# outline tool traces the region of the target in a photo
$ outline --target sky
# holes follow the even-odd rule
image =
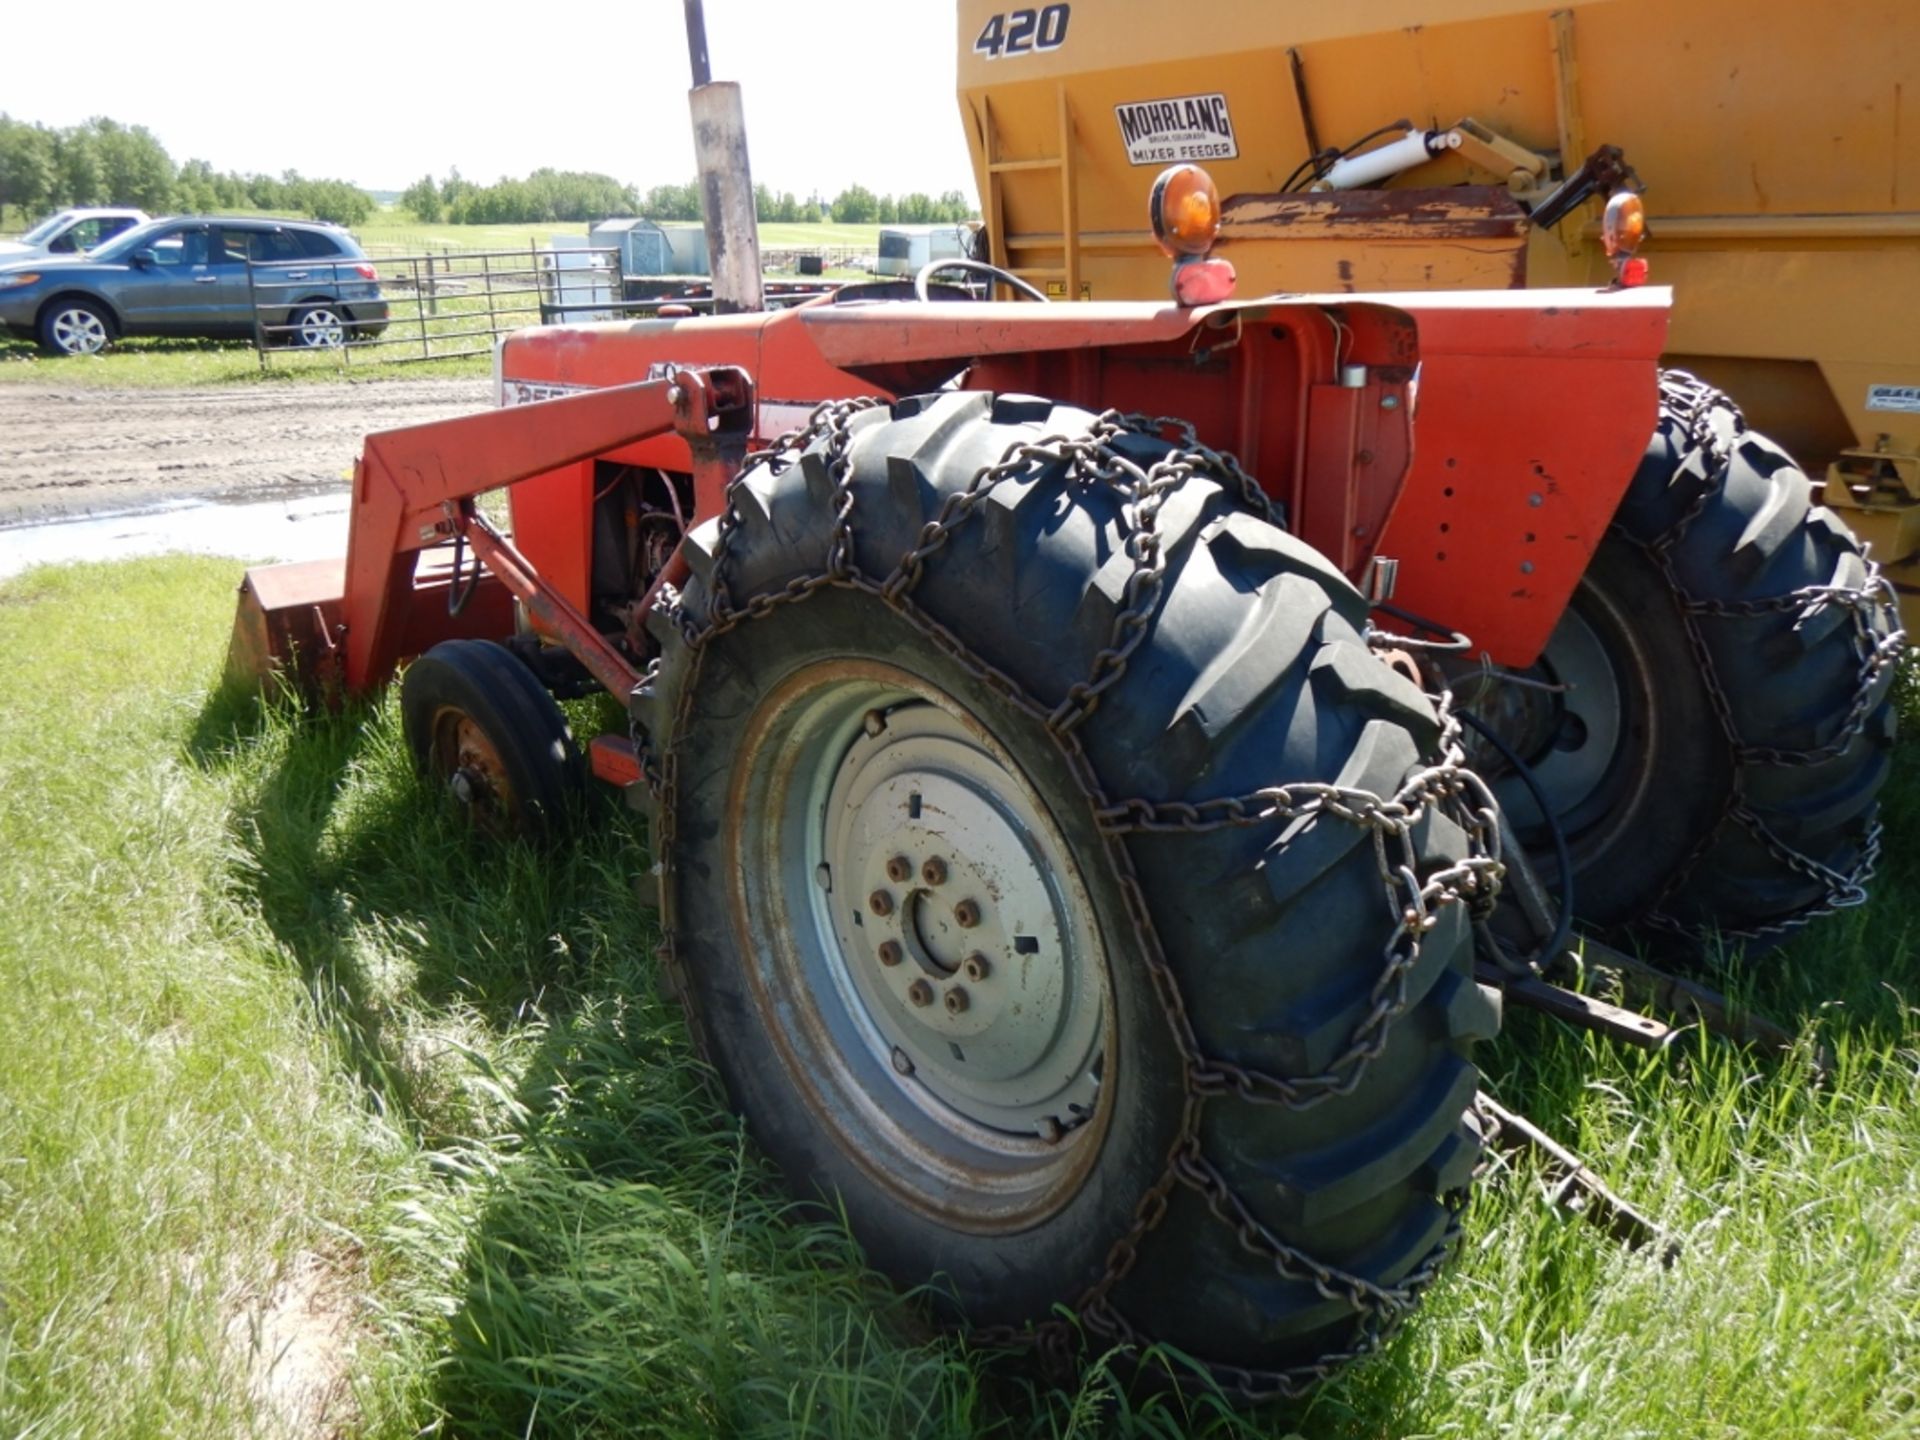
[[[389,191],[453,168],[483,184],[543,167],[603,172],[644,189],[694,177],[686,94],[691,81],[681,0],[550,0],[544,4],[437,4],[397,0],[371,6],[273,3],[201,11],[193,21],[130,0],[94,0],[78,12],[47,3],[10,6],[0,112],[59,128],[102,114],[150,129],[177,162],[201,158],[220,171],[299,172]],[[844,0],[823,9],[783,0],[704,0],[713,77],[743,85],[753,178],[775,189],[831,197],[853,182],[884,193],[975,191],[955,98],[954,0]],[[76,19],[85,15],[85,47],[75,49]]]

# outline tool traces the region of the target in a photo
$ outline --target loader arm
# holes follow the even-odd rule
[[[521,602],[536,628],[564,642],[610,692],[623,696],[639,678],[632,666],[540,572],[472,510],[472,497],[674,430],[681,436],[704,494],[719,494],[738,463],[752,410],[752,386],[738,370],[672,372],[654,379],[368,435],[355,470],[344,567],[307,564],[251,568],[243,582],[228,672],[260,679],[277,670],[310,693],[360,694],[387,682],[400,662],[442,640],[473,634],[497,638],[513,628],[505,596]],[[451,565],[420,566],[421,552],[445,547],[454,540]],[[472,546],[474,573],[463,580],[460,553]],[[465,620],[473,598],[484,591],[489,597]]]

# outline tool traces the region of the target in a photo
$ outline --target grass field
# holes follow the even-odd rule
[[[250,343],[172,338],[122,340],[103,355],[88,357],[52,357],[41,354],[33,344],[0,338],[0,383],[85,388],[173,388],[212,385],[360,382],[366,383],[451,376],[483,376],[490,373],[491,356],[414,361],[404,365],[381,364],[359,355],[345,365],[332,353],[276,353],[265,367]]]
[[[1124,1397],[1104,1367],[1067,1392],[930,1329],[914,1302],[888,1296],[835,1224],[792,1209],[703,1079],[676,1011],[654,988],[655,915],[635,890],[649,863],[643,826],[600,796],[583,843],[561,852],[473,844],[410,776],[391,702],[318,721],[233,704],[215,695],[237,565],[168,560],[28,573],[0,595],[0,1282],[0,1436],[49,1437],[684,1435],[1017,1436],[1875,1437],[1920,1434],[1920,964],[1920,768],[1907,744],[1888,795],[1889,853],[1872,905],[1831,920],[1751,969],[1750,1000],[1834,1048],[1834,1071],[1815,1084],[1807,1051],[1779,1060],[1700,1039],[1652,1057],[1517,1014],[1487,1058],[1497,1093],[1588,1153],[1608,1180],[1686,1242],[1669,1271],[1548,1208],[1527,1168],[1495,1170],[1477,1191],[1460,1261],[1387,1352],[1294,1406],[1240,1414],[1209,1395]]]

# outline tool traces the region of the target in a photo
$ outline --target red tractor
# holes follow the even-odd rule
[[[1670,297],[1660,289],[1268,297],[1186,305],[985,302],[921,283],[856,285],[792,310],[528,330],[503,344],[493,412],[369,437],[356,473],[346,561],[250,571],[234,651],[246,670],[358,696],[401,676],[403,722],[422,769],[493,829],[556,827],[589,769],[648,813],[667,943],[662,972],[753,1133],[803,1194],[834,1196],[875,1264],[994,1334],[1045,1330],[1062,1303],[1107,1341],[1170,1341],[1249,1395],[1288,1393],[1382,1341],[1447,1255],[1478,1153],[1472,1047],[1498,1029],[1498,979],[1565,952],[1565,925],[1680,943],[1703,930],[1764,939],[1863,894],[1891,740],[1892,597],[1803,473],[1720,393],[1659,367]],[[579,750],[554,696],[613,694],[630,723]],[[1172,248],[1209,217],[1188,201],[1159,219]],[[1183,264],[1176,294],[1216,293],[1224,278]],[[473,503],[506,486],[511,539]]]

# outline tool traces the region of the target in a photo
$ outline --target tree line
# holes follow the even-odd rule
[[[402,192],[399,203],[424,223],[491,224],[592,221],[636,212],[639,201],[635,189],[601,173],[561,171],[545,166],[522,179],[504,177],[492,185],[481,185],[464,179],[455,168],[442,182],[426,175]]]
[[[641,215],[651,219],[697,221],[703,217],[699,181],[654,186],[643,194],[603,174],[539,169],[523,180],[505,178],[487,187],[465,180],[455,169],[444,181],[425,175],[401,193],[400,204],[424,223],[530,223],[597,220],[619,215]],[[762,222],[921,223],[957,222],[978,217],[978,211],[958,189],[934,196],[916,192],[898,196],[877,194],[861,184],[849,186],[829,201],[815,193],[802,202],[792,191],[776,192],[762,183],[755,188],[757,218]]]
[[[791,191],[776,192],[763,184],[755,185],[756,216],[761,222],[806,223],[832,222],[869,224],[951,223],[980,218],[978,210],[960,190],[949,190],[935,197],[919,191],[901,195],[879,194],[858,183],[847,187],[829,201],[815,193],[803,202]],[[653,219],[701,219],[700,188],[696,180],[685,184],[654,186],[645,196],[640,212]]]
[[[374,212],[377,203],[363,189],[343,180],[307,178],[290,169],[279,176],[214,171],[208,162],[194,158],[177,165],[159,140],[143,125],[128,126],[102,116],[61,130],[0,114],[0,206],[15,206],[32,215],[72,206],[122,205],[160,213],[197,213],[252,209],[295,213],[344,225],[360,224]]]
[[[125,205],[160,213],[213,213],[245,209],[298,214],[349,226],[365,222],[378,207],[372,195],[345,180],[307,178],[290,169],[277,176],[216,171],[203,159],[176,162],[149,129],[99,116],[63,130],[15,119],[0,111],[0,207],[12,206],[32,215],[72,206]],[[504,178],[489,186],[470,182],[453,169],[443,181],[426,175],[402,193],[399,203],[422,222],[476,224],[588,222],[620,215],[643,215],[651,219],[699,221],[702,216],[699,182],[655,186],[643,193],[604,174],[541,168],[522,179]],[[829,200],[814,192],[806,199],[757,184],[756,211],[761,222],[942,223],[978,218],[978,211],[962,192],[880,194],[855,183]]]

